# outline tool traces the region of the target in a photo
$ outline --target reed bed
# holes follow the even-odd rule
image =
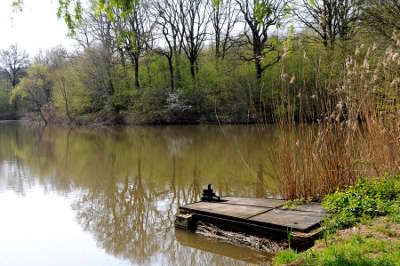
[[[335,88],[326,99],[321,99],[322,105],[327,106],[326,111],[314,119],[311,124],[303,122],[301,111],[297,111],[297,120],[293,106],[302,107],[307,99],[298,96],[304,88],[298,89],[295,97],[290,91],[294,89],[290,85],[290,81],[283,80],[283,96],[280,103],[282,112],[279,121],[281,131],[279,142],[277,161],[281,195],[287,199],[321,200],[324,195],[354,184],[361,177],[383,176],[387,173],[392,174],[400,172],[400,107],[399,103],[400,83],[400,40],[399,35],[393,33],[393,44],[386,49],[385,53],[379,53],[376,45],[369,47],[359,46],[353,55],[345,60],[338,81],[324,82]],[[282,67],[282,77],[286,75],[283,60]]]

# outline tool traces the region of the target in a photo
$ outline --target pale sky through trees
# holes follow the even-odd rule
[[[63,19],[58,19],[56,15],[57,9],[57,0],[24,0],[24,7],[22,12],[14,12],[11,4],[12,0],[0,0],[0,49],[6,49],[12,44],[17,43],[20,49],[25,49],[32,57],[40,50],[45,50],[49,48],[61,45],[67,48],[72,48],[75,43],[66,36],[68,31]]]

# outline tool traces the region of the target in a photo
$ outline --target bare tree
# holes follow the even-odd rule
[[[134,67],[135,83],[135,87],[138,91],[140,87],[139,76],[139,61],[146,51],[148,51],[153,37],[152,31],[154,28],[154,22],[150,20],[149,2],[144,0],[130,1],[129,13],[124,12],[114,8],[114,22],[117,41],[120,51],[124,54],[128,55]]]
[[[24,51],[19,50],[17,45],[11,45],[7,50],[0,50],[0,66],[3,70],[7,77],[7,78],[11,85],[10,91],[12,91],[17,85],[24,72],[28,66],[30,62],[29,61],[29,55]],[[14,110],[16,113],[18,106],[18,102],[16,99],[14,102]]]
[[[113,56],[116,50],[116,44],[111,20],[104,14],[101,14],[97,16],[92,13],[89,15],[92,27],[91,27],[94,40],[98,42],[102,48],[103,52],[102,60],[105,66],[105,77],[107,85],[107,96],[112,97],[115,91],[112,77],[113,63]]]
[[[301,0],[294,9],[294,13],[301,23],[315,32],[323,42],[323,45],[331,50],[334,50],[335,44],[337,39],[345,40],[350,36],[354,29],[359,16],[358,0],[316,0],[312,1],[306,0]]]
[[[227,52],[233,45],[232,37],[232,33],[239,18],[239,10],[233,0],[211,0],[208,5],[211,23],[214,31],[215,53],[216,57],[224,59]]]
[[[78,21],[72,35],[77,41],[83,49],[92,49],[94,48],[102,50],[101,59],[105,71],[104,76],[107,89],[107,95],[110,99],[114,94],[114,83],[112,78],[113,64],[113,57],[117,50],[117,41],[112,19],[104,13],[97,13],[97,1],[91,0],[89,9],[85,12],[80,21]]]
[[[378,33],[384,36],[388,39],[391,38],[394,31],[400,31],[400,4],[399,0],[363,0],[360,4],[362,13],[361,18],[362,22],[367,28],[373,32]]]
[[[193,81],[196,81],[196,75],[198,67],[198,59],[204,43],[206,41],[207,33],[207,28],[209,24],[209,19],[207,15],[207,6],[208,0],[189,0],[187,1],[179,1],[180,14],[181,14],[180,18],[184,27],[183,30],[183,38],[182,47],[190,63],[190,70]]]
[[[65,111],[65,113],[69,121],[69,123],[73,123],[75,121],[74,120],[71,114],[71,106],[70,108],[71,102],[71,92],[70,85],[67,80],[66,74],[64,69],[61,69],[54,72],[53,76],[54,88],[55,92],[59,94],[60,95],[64,105]]]
[[[115,35],[113,29],[112,21],[107,14],[103,13],[97,13],[96,7],[96,3],[92,0],[91,5],[86,11],[83,15],[81,19],[77,22],[73,32],[71,32],[71,35],[78,43],[83,49],[92,48],[93,45],[100,46],[112,54],[116,49],[116,40]]]
[[[52,88],[53,91],[52,96],[59,96],[64,106],[65,112],[68,119],[70,123],[75,122],[71,114],[71,102],[73,87],[71,83],[71,73],[69,69],[73,63],[71,62],[71,58],[68,54],[68,52],[65,48],[61,47],[56,47],[46,51],[45,53],[41,52],[35,57],[34,64],[39,65],[45,66],[47,71],[51,72],[50,76]]]
[[[180,12],[179,4],[181,0],[173,0],[169,1],[159,0],[154,3],[154,13],[155,21],[160,33],[161,34],[166,45],[163,45],[155,50],[159,53],[166,57],[168,62],[170,81],[171,92],[175,91],[175,80],[174,59],[175,57],[176,62],[179,62],[179,57],[181,53],[182,48],[183,34],[183,21],[181,18],[182,14]],[[177,69],[180,64],[176,64]]]
[[[0,51],[0,66],[4,69],[11,84],[13,89],[17,85],[22,74],[26,68],[29,64],[29,55],[24,51],[19,50],[17,45],[12,45],[6,50]]]
[[[241,56],[247,61],[254,61],[258,86],[260,86],[262,74],[266,69],[279,61],[281,57],[280,54],[275,45],[269,42],[270,38],[269,34],[272,27],[277,27],[288,12],[288,0],[236,0],[245,22],[244,36],[247,44],[251,46],[253,53],[251,57]],[[268,62],[264,62],[267,54],[274,54],[273,58]]]
[[[38,54],[34,57],[33,64],[39,64],[45,66],[46,66],[51,70],[57,69],[62,67],[66,62],[69,58],[68,52],[65,48],[61,46],[56,46],[58,47],[51,48],[45,51],[41,50],[40,50]]]
[[[84,49],[90,48],[92,45],[94,41],[93,37],[91,33],[91,16],[85,13],[85,14],[81,19],[76,27],[75,27],[73,32],[70,32],[70,35],[79,45],[81,47]]]

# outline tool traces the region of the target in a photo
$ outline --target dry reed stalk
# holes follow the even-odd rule
[[[323,115],[321,120],[308,127],[302,123],[296,125],[293,106],[297,105],[301,106],[296,99],[290,99],[287,85],[283,80],[283,97],[281,103],[280,136],[278,154],[279,165],[280,193],[286,199],[301,199],[319,200],[326,194],[353,184],[361,177],[378,176],[388,173],[396,173],[400,171],[400,110],[399,106],[400,80],[400,39],[394,33],[395,46],[388,48],[383,56],[374,55],[376,47],[367,48],[361,57],[360,52],[364,47],[358,48],[354,57],[347,58],[341,81],[337,83],[336,94],[327,100],[326,106],[334,103],[335,107]],[[282,75],[286,74],[283,66]]]

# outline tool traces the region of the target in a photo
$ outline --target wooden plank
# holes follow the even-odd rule
[[[251,224],[255,224],[268,227],[272,229],[286,231],[287,228],[304,232],[316,228],[325,215],[325,211],[320,204],[314,203],[296,206],[293,210],[284,206],[287,201],[275,199],[243,198],[224,197],[222,202],[200,202],[187,205],[180,209],[190,213],[196,213],[204,215],[208,217],[218,217],[222,218],[227,217],[226,219],[240,221]]]
[[[280,226],[302,231],[306,231],[318,225],[321,221],[323,217],[315,214],[311,212],[298,211],[275,209],[270,211],[253,217],[248,220],[252,221]]]
[[[271,208],[251,206],[239,205],[232,205],[223,203],[205,202],[199,202],[193,204],[187,205],[182,208],[191,211],[198,211],[205,212],[211,214],[228,216],[236,218],[246,219],[248,218],[265,212],[271,210]]]
[[[274,199],[254,198],[247,198],[227,197],[223,197],[222,200],[226,201],[222,203],[236,205],[242,205],[253,206],[271,208],[275,208],[283,206],[286,202],[285,200]]]
[[[324,216],[326,215],[326,211],[324,209],[320,204],[316,203],[307,203],[309,204],[305,204],[297,206],[294,208],[283,208],[283,207],[280,209],[293,210],[307,212],[311,212],[315,214],[315,215]]]

